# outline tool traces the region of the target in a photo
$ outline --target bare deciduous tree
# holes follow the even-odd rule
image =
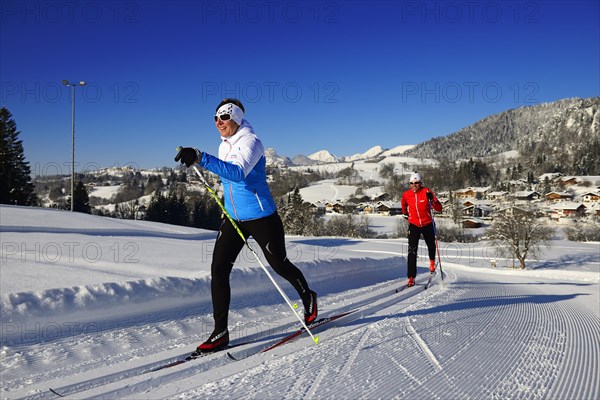
[[[521,269],[525,269],[527,256],[536,257],[539,255],[541,247],[547,244],[552,237],[554,230],[543,223],[543,221],[536,217],[534,211],[526,210],[513,206],[497,216],[487,235],[500,256],[511,257],[516,258],[519,262]]]

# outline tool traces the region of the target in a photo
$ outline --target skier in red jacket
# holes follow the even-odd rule
[[[401,199],[402,213],[408,220],[409,225],[408,244],[408,273],[407,271],[408,281],[407,286],[414,286],[414,281],[417,271],[416,264],[419,239],[422,234],[427,245],[430,262],[430,273],[435,272],[435,256],[436,252],[435,241],[435,233],[433,224],[432,209],[438,212],[442,212],[442,205],[429,188],[423,187],[421,174],[413,173],[409,178],[410,189],[404,192]]]

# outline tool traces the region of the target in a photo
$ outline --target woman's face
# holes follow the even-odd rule
[[[233,119],[229,119],[224,121],[219,118],[217,118],[215,122],[216,127],[220,134],[222,138],[227,138],[233,136],[236,132],[239,126]]]

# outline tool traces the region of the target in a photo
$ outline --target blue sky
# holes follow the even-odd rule
[[[32,171],[37,174],[70,173],[71,117],[70,89],[60,85],[63,79],[88,82],[88,86],[76,88],[76,169],[89,170],[99,167],[132,165],[143,168],[173,166],[174,149],[179,145],[194,146],[215,155],[220,140],[213,123],[214,108],[223,97],[239,97],[246,107],[246,115],[266,147],[274,147],[281,156],[307,155],[324,148],[339,156],[356,154],[376,145],[386,148],[415,143],[449,134],[490,115],[509,109],[572,97],[591,97],[600,95],[600,8],[596,1],[148,1],[2,1],[0,11],[0,104],[8,108],[17,124]]]

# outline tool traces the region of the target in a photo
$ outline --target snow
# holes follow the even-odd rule
[[[358,186],[350,185],[339,185],[337,179],[328,179],[326,180],[322,180],[310,186],[299,189],[299,192],[303,200],[308,202],[327,201],[335,201],[337,200],[342,201],[353,196],[358,188]]]
[[[401,145],[385,151],[381,154],[384,156],[389,156],[401,154],[406,151],[411,149],[415,147],[415,145]]]
[[[306,156],[310,159],[316,161],[328,163],[333,163],[338,161],[338,158],[330,153],[329,151],[325,150],[321,150]]]
[[[512,260],[497,258],[487,243],[440,243],[445,285],[436,277],[429,291],[419,286],[394,293],[406,280],[406,240],[287,237],[288,256],[302,270],[318,295],[321,316],[356,309],[360,310],[317,332],[320,344],[314,345],[308,335],[271,351],[234,362],[221,353],[156,372],[142,373],[191,352],[212,330],[210,294],[210,261],[215,232],[141,221],[126,221],[55,210],[1,205],[0,214],[1,229],[0,394],[1,398],[56,398],[49,387],[72,398],[194,399],[199,398],[407,398],[461,398],[600,399],[600,244],[555,240],[538,261],[530,260],[527,271],[511,269]],[[233,295],[230,316],[231,344],[254,340],[230,351],[241,356],[268,344],[298,326],[298,322],[248,250],[239,256],[231,278]],[[293,301],[299,301],[287,282],[275,278]],[[426,279],[426,269],[420,266],[417,284]],[[426,249],[420,248],[421,266]]]
[[[95,186],[90,190],[89,194],[90,198],[92,196],[101,198],[109,200],[121,190],[121,185],[111,185],[109,186]]]
[[[497,154],[497,157],[505,159],[514,159],[519,157],[520,155],[519,151],[517,150],[511,150]]]
[[[380,146],[375,146],[366,151],[367,152],[355,154],[351,156],[344,157],[345,162],[352,161],[361,160],[376,157],[384,152],[384,149]]]

